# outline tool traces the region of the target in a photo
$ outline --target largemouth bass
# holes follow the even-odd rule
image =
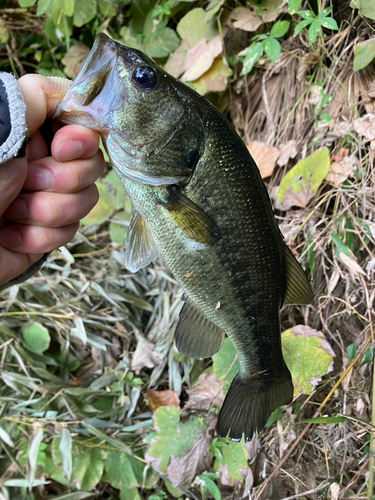
[[[85,64],[55,113],[63,123],[87,126],[99,131],[111,162],[134,206],[135,213],[129,229],[126,253],[127,267],[134,272],[147,265],[160,254],[184,290],[184,301],[175,335],[177,350],[188,356],[202,358],[214,355],[222,346],[226,334],[232,341],[238,354],[239,372],[232,382],[218,417],[217,430],[220,436],[228,435],[231,440],[250,439],[263,428],[270,414],[278,407],[291,402],[293,395],[292,378],[282,356],[279,316],[279,309],[284,304],[303,304],[311,302],[311,291],[303,271],[284,242],[274,218],[269,198],[256,165],[243,142],[228,121],[205,99],[161,69],[142,53],[118,44],[102,33],[97,38]]]

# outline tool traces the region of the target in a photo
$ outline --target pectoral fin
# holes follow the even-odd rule
[[[225,333],[219,328],[209,319],[195,305],[188,298],[181,310],[179,319],[175,333],[175,341],[177,349],[180,353],[193,358],[205,358],[213,355],[220,350],[224,342]]]
[[[206,244],[213,244],[219,241],[221,238],[220,230],[214,221],[198,206],[188,198],[174,188],[171,188],[168,200],[164,207],[176,224],[184,234],[188,238],[199,243]]]
[[[148,265],[159,256],[159,250],[155,241],[141,216],[136,212],[135,212],[131,221],[127,235],[126,240],[125,266],[132,272],[134,273]]]
[[[285,257],[286,275],[286,289],[284,301],[284,305],[310,304],[313,299],[312,292],[305,273],[287,245],[285,245],[284,253]]]

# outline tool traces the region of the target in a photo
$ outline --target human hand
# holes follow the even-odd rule
[[[6,283],[22,273],[32,264],[40,259],[43,254],[66,244],[71,240],[78,229],[80,220],[93,208],[98,199],[98,192],[94,182],[103,173],[105,164],[102,153],[99,149],[99,135],[95,131],[76,125],[70,125],[59,128],[54,136],[51,147],[52,156],[48,156],[48,148],[38,129],[53,112],[60,100],[54,96],[54,83],[47,78],[37,75],[26,75],[18,81],[26,106],[26,118],[31,140],[26,149],[26,157],[15,158],[0,166],[0,285]]]

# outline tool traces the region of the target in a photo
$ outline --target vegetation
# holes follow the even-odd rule
[[[160,260],[134,275],[124,268],[124,243],[132,207],[112,170],[99,183],[100,201],[70,245],[52,254],[40,275],[0,296],[0,500],[163,499],[171,498],[218,499],[240,498],[275,499],[374,498],[375,413],[372,394],[375,279],[375,67],[375,8],[373,0],[205,0],[118,0],[0,0],[0,69],[21,75],[30,72],[74,78],[100,30],[129,46],[141,49],[172,74],[194,88],[227,114],[255,158],[264,177],[284,237],[309,274],[316,301],[308,307],[286,307],[281,311],[283,348],[296,388],[294,403],[270,416],[268,429],[250,443],[232,443],[217,437],[214,430],[218,410],[236,368],[235,352],[229,340],[212,360],[191,360],[179,354],[173,346],[173,329],[180,310],[181,289]]]

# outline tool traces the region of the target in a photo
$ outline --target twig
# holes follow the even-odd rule
[[[282,500],[292,500],[297,498],[315,493],[325,488],[330,484],[328,483],[330,482],[326,481],[322,483],[322,484],[315,488],[308,491],[303,492],[298,494],[293,495],[293,496],[286,497]]]

